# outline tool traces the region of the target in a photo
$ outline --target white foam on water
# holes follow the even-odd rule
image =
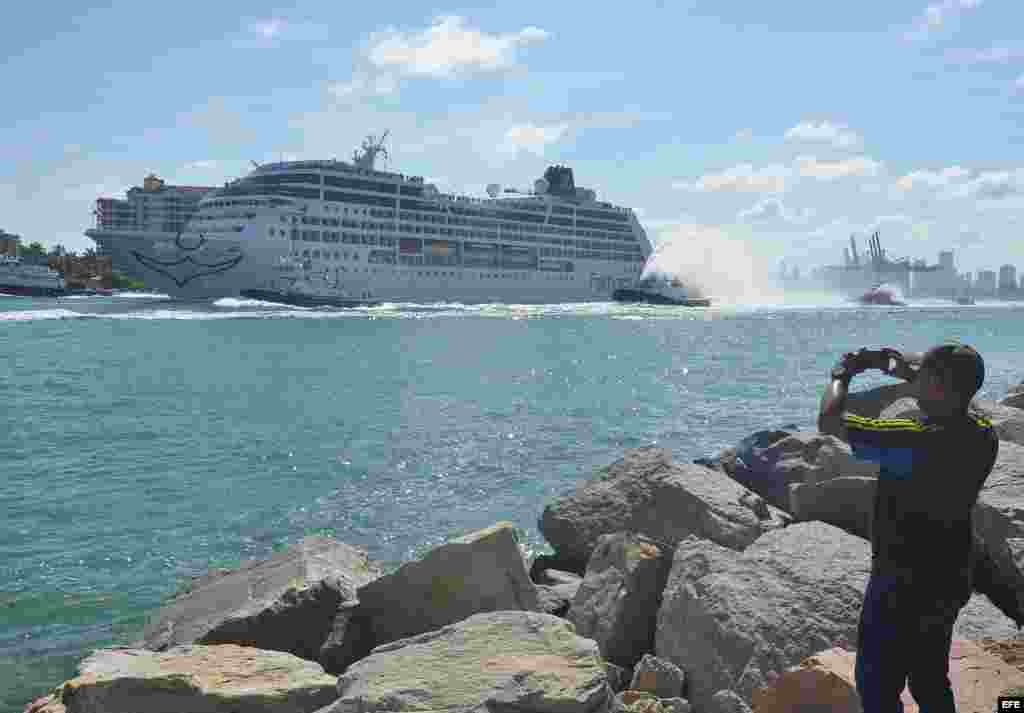
[[[16,321],[14,322],[68,319],[75,319],[92,317],[93,315],[80,313],[65,309],[44,309],[40,310],[25,310],[0,312],[0,321]]]

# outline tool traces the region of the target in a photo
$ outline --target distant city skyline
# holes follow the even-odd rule
[[[0,77],[9,94],[0,168],[0,203],[5,229],[33,240],[81,251],[93,244],[84,234],[97,196],[119,197],[151,171],[178,185],[217,185],[248,173],[252,162],[291,158],[347,158],[365,135],[391,129],[389,168],[426,177],[444,191],[482,195],[488,183],[527,188],[552,162],[573,166],[578,184],[596,190],[599,198],[634,208],[656,242],[673,244],[672,259],[725,270],[735,254],[768,271],[782,256],[808,264],[834,263],[847,236],[880,230],[891,255],[933,258],[953,246],[959,270],[975,273],[996,260],[1024,267],[1024,43],[1009,29],[1024,25],[1024,5],[994,0],[892,0],[843,5],[820,3],[753,4],[736,0],[632,3],[626,13],[580,13],[577,4],[528,1],[491,7],[450,6],[431,16],[418,4],[395,2],[362,6],[314,1],[291,10],[265,1],[155,5],[115,1],[56,14],[45,4],[24,5],[0,29],[5,54]]]

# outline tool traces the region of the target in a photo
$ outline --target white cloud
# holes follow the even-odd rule
[[[271,39],[279,35],[284,26],[284,21],[276,18],[261,20],[250,24],[249,31],[258,35],[265,39]]]
[[[1024,94],[1024,74],[1023,74],[1013,82],[1012,89],[1015,93],[1020,94]]]
[[[402,75],[423,75],[439,78],[449,77],[462,72],[491,71],[508,67],[514,63],[517,48],[547,39],[548,33],[536,27],[528,27],[516,33],[490,34],[466,27],[464,19],[456,15],[436,19],[431,27],[416,33],[405,33],[393,29],[374,34],[371,38],[371,46],[367,54],[369,61],[379,69],[395,71]]]
[[[330,84],[327,90],[337,98],[344,100],[350,98],[369,95],[378,96],[393,94],[397,89],[397,79],[391,75],[384,74],[376,76],[371,76],[367,74],[357,74],[348,82]]]
[[[502,150],[513,153],[523,150],[533,153],[539,156],[543,156],[547,146],[556,142],[564,135],[569,128],[567,124],[561,124],[546,126],[539,126],[532,124],[512,126],[505,132]]]
[[[740,211],[737,216],[738,220],[743,223],[766,223],[777,222],[793,224],[802,224],[807,222],[813,213],[809,210],[794,212],[787,208],[782,201],[777,198],[771,197],[760,201],[749,208]]]
[[[958,165],[944,168],[938,171],[931,171],[925,170],[913,171],[897,179],[894,187],[900,192],[908,192],[919,186],[926,186],[932,188],[942,188],[961,178],[968,176],[970,172],[962,167]]]
[[[836,160],[820,160],[812,156],[798,156],[794,163],[799,176],[827,181],[831,181],[842,178],[867,176],[877,174],[883,164],[865,156],[858,156],[846,159]]]
[[[941,0],[928,5],[915,21],[913,29],[907,34],[907,39],[921,39],[941,30],[952,20],[958,17],[965,12],[976,8],[982,4],[983,0]]]
[[[683,188],[700,192],[770,193],[785,193],[790,170],[780,165],[772,165],[757,169],[751,164],[741,164],[717,173],[702,175],[695,183],[681,182],[673,182],[673,188]]]
[[[734,133],[733,139],[737,141],[743,141],[743,142],[751,140],[753,136],[753,131],[749,128],[743,128]]]
[[[994,64],[1006,64],[1024,59],[1024,47],[1009,47],[1004,46],[981,49],[973,49],[955,48],[945,51],[946,62],[963,65]]]
[[[959,186],[955,191],[951,193],[951,197],[962,197],[986,200],[999,200],[1024,194],[1024,169],[1018,169],[1013,171],[989,171],[980,173],[976,178]]]
[[[198,160],[185,164],[184,168],[189,169],[212,169],[218,167],[218,162],[214,160]]]
[[[785,132],[784,137],[787,141],[817,143],[826,143],[836,148],[843,149],[855,148],[861,144],[861,138],[857,133],[845,126],[824,121],[817,123],[810,121],[803,121],[792,127]]]
[[[270,48],[279,46],[280,42],[287,40],[304,41],[324,41],[327,37],[327,29],[325,25],[306,22],[297,22],[278,17],[262,18],[248,23],[243,33],[235,38],[234,45],[239,48]]]

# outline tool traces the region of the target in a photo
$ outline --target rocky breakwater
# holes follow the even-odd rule
[[[555,553],[524,561],[510,523],[501,523],[440,546],[386,575],[359,550],[327,538],[308,538],[266,560],[207,575],[154,614],[142,640],[133,648],[100,650],[80,664],[80,675],[29,706],[31,713],[84,712],[310,711],[320,713],[431,711],[610,713],[701,713],[790,710],[803,705],[841,711],[859,710],[852,674],[858,619],[870,565],[871,504],[877,471],[853,458],[845,444],[829,436],[792,429],[759,432],[715,459],[679,464],[662,448],[636,448],[546,506],[538,524]],[[1024,684],[1024,643],[1014,622],[1023,620],[1021,543],[1024,537],[1024,447],[1006,439],[976,511],[977,592],[958,619],[949,670],[961,710],[993,703],[1001,691]],[[892,391],[860,397],[877,416],[902,397]]]

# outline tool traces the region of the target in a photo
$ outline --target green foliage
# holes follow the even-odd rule
[[[144,283],[138,280],[134,280],[118,272],[111,272],[111,283],[113,289],[144,289]]]
[[[46,250],[40,242],[36,241],[26,244],[22,241],[19,240],[18,245],[18,254],[22,257],[41,257],[45,258],[47,254]]]

